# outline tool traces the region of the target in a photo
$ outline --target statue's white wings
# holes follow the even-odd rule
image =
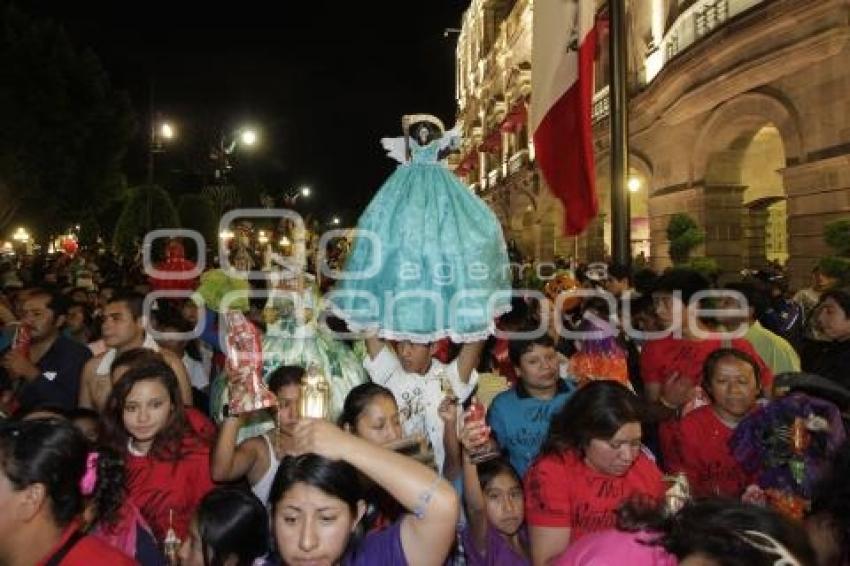
[[[460,125],[456,124],[452,129],[445,132],[439,140],[440,150],[448,148],[455,149],[459,149],[462,135]]]
[[[386,150],[388,157],[389,157],[401,163],[407,162],[406,150],[404,137],[399,137],[391,138],[385,137],[380,140],[382,147]]]

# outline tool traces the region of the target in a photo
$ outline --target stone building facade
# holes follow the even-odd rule
[[[800,284],[818,258],[828,252],[821,236],[825,222],[850,216],[850,32],[850,0],[631,0],[628,4],[630,107],[630,159],[633,249],[647,249],[654,268],[669,266],[665,228],[672,213],[688,212],[705,229],[706,241],[695,253],[715,258],[725,271],[761,266],[769,260],[785,261]],[[530,48],[532,0],[474,0],[464,17],[458,44],[457,99],[467,143],[460,165],[470,185],[494,206],[507,231],[528,254],[541,258],[555,254],[594,259],[604,255],[609,237],[608,202],[607,37],[601,33],[594,106],[597,177],[601,214],[587,233],[576,239],[560,237],[561,205],[549,196],[535,169],[527,131],[505,122],[517,102],[528,100],[532,62]],[[501,145],[492,143],[492,131],[501,128]]]

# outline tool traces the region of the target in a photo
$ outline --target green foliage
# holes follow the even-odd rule
[[[134,189],[126,202],[116,225],[113,240],[113,246],[116,252],[122,255],[132,257],[148,232],[152,230],[163,228],[179,228],[180,224],[178,213],[168,193],[158,186],[142,186]],[[164,238],[157,240],[157,248],[163,247],[165,242]],[[153,257],[157,258],[161,255],[154,250]]]
[[[215,248],[218,241],[218,221],[213,210],[213,205],[209,198],[201,194],[185,194],[179,199],[177,208],[181,224],[183,228],[197,231],[203,236],[206,246]],[[187,256],[194,259],[198,257],[194,243],[187,240],[185,243]]]
[[[832,256],[822,258],[818,263],[817,266],[824,275],[836,278],[840,280],[840,286],[850,284],[850,259],[844,257]]]
[[[696,257],[688,260],[683,266],[698,272],[711,281],[712,281],[719,275],[720,269],[715,259],[708,257]]]
[[[3,70],[3,79],[0,84],[0,177],[3,181],[0,193],[0,228],[20,214],[41,228],[43,234],[64,232],[69,225],[80,223],[86,211],[97,210],[111,201],[124,185],[121,167],[128,143],[134,133],[135,121],[127,96],[113,89],[97,57],[90,51],[75,48],[61,27],[53,23],[32,20],[8,2],[0,6],[0,66]]]
[[[671,217],[666,231],[668,240],[670,244],[669,250],[669,254],[673,263],[678,265],[687,262],[691,251],[698,246],[704,241],[704,234],[699,228],[697,224],[689,215],[682,213],[677,213]]]
[[[850,257],[850,219],[843,219],[827,223],[824,227],[824,239],[827,245],[831,247],[838,256],[847,258]]]

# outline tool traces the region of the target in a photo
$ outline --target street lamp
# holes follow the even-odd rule
[[[313,192],[309,186],[303,186],[298,189],[293,189],[284,194],[284,204],[289,207],[294,207],[297,200],[301,197],[309,198]]]
[[[165,152],[164,143],[173,140],[176,136],[176,130],[173,123],[163,120],[158,113],[156,117],[151,123],[149,145],[148,164],[147,179],[150,186],[154,181],[155,163],[155,154]]]
[[[30,240],[30,235],[25,228],[19,227],[15,232],[12,237],[16,241],[24,244]]]
[[[246,129],[242,131],[240,138],[243,144],[247,146],[253,146],[257,141],[258,136],[256,132],[252,129]]]
[[[334,216],[331,221],[332,224],[335,225],[339,225],[341,221],[339,217],[338,216]]]
[[[629,191],[634,193],[639,191],[641,187],[641,181],[638,177],[630,176],[627,182],[627,187]]]
[[[174,128],[171,124],[167,122],[163,122],[160,126],[160,135],[162,139],[169,140],[173,139],[175,136],[175,132]]]
[[[259,140],[259,135],[256,129],[251,127],[244,127],[232,132],[229,136],[229,141],[227,134],[222,134],[219,140],[218,147],[213,149],[211,153],[211,158],[217,161],[219,165],[216,169],[214,173],[216,180],[220,179],[222,183],[226,183],[226,177],[227,173],[232,167],[230,163],[229,157],[234,153],[238,146],[251,147],[256,146]]]

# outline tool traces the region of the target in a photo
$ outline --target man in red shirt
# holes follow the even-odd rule
[[[693,397],[702,380],[702,369],[707,357],[716,349],[730,347],[750,355],[758,365],[762,388],[768,395],[772,388],[773,374],[748,342],[743,337],[730,340],[712,337],[712,331],[698,315],[702,307],[695,297],[698,293],[709,289],[709,282],[696,271],[685,269],[673,269],[664,274],[655,285],[652,295],[657,317],[664,328],[668,329],[668,334],[662,338],[648,341],[641,352],[641,372],[646,398],[652,403],[657,403],[666,408],[666,417],[671,418]]]
[[[136,564],[135,560],[97,538],[83,534],[77,520],[82,510],[83,500],[79,484],[85,471],[87,454],[86,440],[70,422],[54,419],[37,419],[0,424],[0,564],[7,566],[87,566],[93,564],[106,564],[118,566],[131,566]]]
[[[759,367],[751,357],[735,349],[720,349],[712,353],[706,361],[704,387],[712,401],[711,405],[698,408],[684,416],[680,421],[669,421],[663,424],[660,432],[661,444],[666,468],[672,473],[683,472],[688,478],[693,496],[699,497],[719,496],[738,499],[753,479],[741,467],[731,454],[728,443],[738,423],[757,407],[756,402],[759,395]]]

